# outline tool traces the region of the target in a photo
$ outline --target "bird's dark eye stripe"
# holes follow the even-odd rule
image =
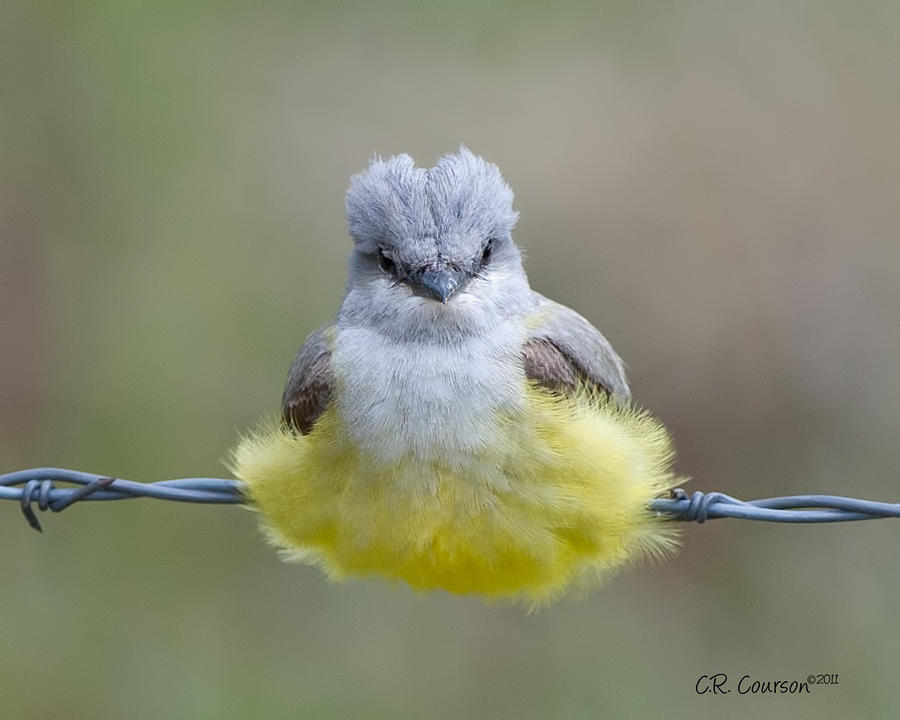
[[[396,265],[394,261],[384,253],[383,249],[378,249],[378,255],[379,265],[384,271],[392,274],[396,272]]]
[[[492,256],[494,239],[493,238],[489,238],[483,250],[482,257],[482,264],[485,264],[489,262]]]

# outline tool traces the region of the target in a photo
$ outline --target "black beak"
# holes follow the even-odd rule
[[[465,279],[465,273],[452,266],[438,266],[425,269],[420,276],[420,285],[434,298],[445,304],[463,283]]]

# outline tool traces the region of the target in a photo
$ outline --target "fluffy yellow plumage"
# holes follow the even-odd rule
[[[349,444],[336,409],[328,408],[309,435],[301,436],[274,422],[245,438],[233,452],[234,475],[244,481],[273,541],[300,560],[321,566],[332,578],[375,576],[402,580],[418,590],[441,588],[454,593],[471,593],[541,605],[574,588],[586,587],[625,564],[646,555],[662,555],[675,549],[675,529],[648,511],[649,501],[677,483],[671,469],[673,450],[664,426],[640,409],[622,407],[584,390],[567,399],[527,384],[522,413],[496,418],[500,439],[464,469],[441,464],[406,461],[381,468]]]

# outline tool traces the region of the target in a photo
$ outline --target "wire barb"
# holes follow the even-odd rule
[[[115,478],[101,477],[93,481],[67,493],[67,495],[51,502],[51,493],[55,489],[52,479],[31,479],[26,482],[21,494],[20,505],[23,513],[30,526],[38,532],[43,532],[40,522],[35,514],[31,504],[36,491],[38,496],[38,507],[42,511],[49,509],[54,512],[59,512],[79,500],[83,499],[100,490],[108,487],[115,482]]]
[[[187,478],[144,483],[60,468],[34,468],[0,475],[0,500],[18,501],[25,517],[31,527],[42,533],[42,529],[34,510],[34,500],[41,511],[60,512],[78,501],[101,501],[148,497],[163,500],[208,504],[239,504],[249,502],[242,483],[236,480],[209,478]],[[900,504],[826,495],[798,495],[743,501],[720,492],[695,492],[690,496],[681,487],[671,491],[671,497],[652,500],[649,509],[670,520],[704,523],[708,520],[727,517],[769,522],[814,523],[900,518]],[[76,488],[57,488],[55,482],[74,484]]]

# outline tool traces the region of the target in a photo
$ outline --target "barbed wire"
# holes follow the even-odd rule
[[[881,519],[891,517],[900,519],[900,504],[821,494],[808,494],[767,498],[748,501],[743,501],[720,492],[695,492],[689,496],[681,487],[673,490],[671,499],[658,499],[651,502],[651,510],[672,515],[676,519],[702,523],[709,519],[725,518],[725,517],[760,521],[798,523],[822,523]]]
[[[238,504],[247,502],[240,481],[212,478],[188,478],[167,480],[150,483],[140,483],[117,478],[61,468],[33,468],[0,475],[0,500],[20,501],[21,509],[31,527],[41,533],[42,529],[34,511],[33,502],[37,501],[38,510],[60,512],[78,501],[98,501],[119,500],[144,497],[181,502],[209,504]],[[77,488],[56,488],[55,482],[74,484]]]
[[[130,499],[143,497],[180,502],[208,504],[240,504],[250,502],[240,481],[214,478],[185,478],[146,483],[135,482],[113,477],[59,468],[32,468],[0,475],[0,500],[17,501],[30,526],[41,533],[42,529],[34,509],[35,501],[39,511],[59,512],[79,501],[102,501]],[[828,495],[813,494],[776,497],[744,501],[719,492],[695,492],[689,495],[679,487],[671,492],[671,497],[652,500],[650,509],[673,520],[703,522],[709,519],[730,518],[770,522],[815,523],[900,518],[900,504]],[[71,484],[77,487],[56,487],[57,482]]]

